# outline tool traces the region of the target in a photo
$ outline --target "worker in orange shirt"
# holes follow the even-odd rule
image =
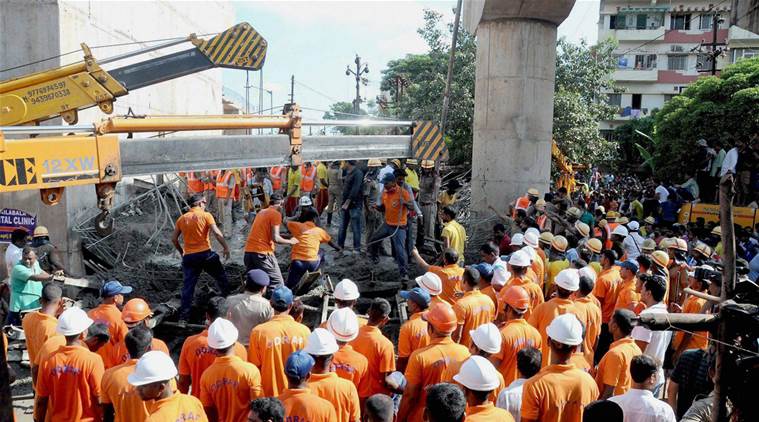
[[[492,357],[501,351],[502,339],[499,329],[492,323],[481,324],[476,330],[471,330],[472,343],[469,348],[470,358],[475,356],[487,359],[490,363]],[[448,382],[456,382],[455,377],[460,371],[467,360],[453,363],[447,367],[442,376],[443,381]],[[496,373],[496,377],[498,381],[498,385],[492,389],[488,399],[494,403],[500,393],[506,386],[503,376],[493,367]]]
[[[359,328],[358,318],[351,308],[341,308],[332,312],[327,320],[326,329],[334,336],[340,349],[333,355],[331,369],[339,376],[352,382],[358,391],[362,390],[361,384],[368,382],[367,372],[368,370],[368,361],[365,356],[355,351],[350,343],[358,336]]]
[[[175,248],[182,256],[183,285],[181,293],[180,324],[186,322],[189,316],[196,284],[202,272],[206,272],[215,279],[224,297],[228,295],[230,287],[225,270],[218,254],[212,250],[209,236],[210,232],[222,246],[224,259],[229,259],[230,254],[229,247],[222,233],[216,225],[214,218],[211,214],[205,211],[207,201],[202,195],[196,194],[191,197],[189,201],[191,209],[177,219],[172,237],[172,242]],[[179,241],[180,234],[183,238],[184,248]]]
[[[248,361],[257,366],[261,373],[264,396],[277,397],[287,386],[287,381],[285,373],[285,363],[290,354],[305,347],[310,331],[306,326],[296,321],[290,314],[293,304],[293,295],[291,290],[286,287],[282,286],[272,291],[271,304],[275,314],[270,321],[258,325],[251,331],[250,336],[248,354]]]
[[[422,319],[422,313],[426,311],[430,305],[431,299],[428,292],[420,287],[416,287],[408,291],[402,291],[398,294],[407,301],[408,311],[410,315],[409,319],[400,327],[398,342],[398,359],[397,363],[398,371],[404,372],[410,355],[414,351],[422,348],[429,344],[428,325],[426,321]]]
[[[577,313],[573,302],[570,297],[575,292],[579,289],[579,275],[577,270],[573,269],[566,269],[559,272],[555,279],[556,291],[556,296],[546,302],[537,306],[528,320],[528,322],[540,332],[542,336],[542,351],[543,360],[542,365],[546,366],[550,361],[551,354],[546,333],[546,329],[556,316],[568,313]]]
[[[290,288],[295,288],[305,273],[318,270],[323,260],[323,253],[320,249],[320,245],[325,242],[337,251],[342,250],[332,239],[328,232],[315,224],[318,216],[315,210],[311,207],[303,210],[300,216],[300,221],[287,221],[288,230],[299,242],[291,247],[291,262],[288,272],[288,276],[285,284]]]
[[[206,329],[200,333],[186,338],[184,342],[180,353],[178,370],[179,374],[177,385],[179,391],[185,394],[190,394],[200,399],[201,389],[201,377],[207,368],[213,364],[217,357],[215,350],[209,346],[209,326],[224,315],[220,314],[226,307],[226,300],[221,297],[213,297],[208,301],[205,312]],[[238,341],[232,347],[232,354],[247,362],[247,351]]]
[[[544,302],[543,292],[540,287],[527,277],[527,271],[530,265],[530,258],[526,251],[518,250],[511,255],[508,264],[508,270],[511,276],[506,286],[520,286],[525,289],[530,297],[530,307],[527,311],[525,317],[529,319],[533,309],[540,304]],[[503,288],[499,294],[499,300],[502,300],[501,293],[505,292]]]
[[[352,343],[353,349],[367,358],[368,363],[367,382],[360,384],[359,396],[362,401],[374,394],[381,393],[390,395],[391,391],[385,380],[387,376],[396,370],[395,356],[393,343],[382,333],[381,329],[388,322],[391,309],[389,302],[381,298],[375,298],[371,304],[368,313],[369,317],[368,324],[360,329],[357,337]]]
[[[628,260],[620,263],[620,282],[617,290],[617,294],[614,309],[625,309],[634,310],[640,300],[640,293],[636,290],[637,281],[636,277],[638,270],[638,264],[634,261]]]
[[[128,375],[134,372],[138,359],[148,352],[153,338],[151,331],[140,326],[128,332],[125,337],[124,342],[131,358],[126,362],[109,369],[105,370],[102,380],[100,399],[104,420],[119,422],[145,422],[149,415],[146,404],[140,397],[134,387],[127,380]]]
[[[263,395],[261,384],[261,374],[256,366],[239,357],[235,351],[238,335],[237,328],[228,320],[218,317],[208,328],[207,344],[217,356],[213,362],[203,373],[200,380],[200,399],[206,413],[210,420],[227,421],[231,422],[247,420],[249,402]]]
[[[289,387],[278,396],[283,405],[288,421],[329,422],[333,422],[338,420],[334,405],[328,401],[320,397],[310,390],[308,384],[315,361],[310,355],[301,350],[293,353],[287,358],[285,369]]]
[[[501,336],[501,350],[492,356],[491,360],[503,377],[505,385],[509,385],[518,378],[517,359],[517,353],[524,348],[531,347],[541,350],[542,342],[542,335],[523,318],[529,308],[530,299],[526,290],[520,286],[512,286],[505,289],[502,298],[503,307],[500,313],[504,316],[505,324],[500,330]]]
[[[447,303],[438,296],[443,292],[442,281],[438,275],[432,272],[428,271],[414,279],[417,285],[428,293],[430,297],[430,306],[436,303],[444,302]]]
[[[300,197],[307,196],[310,198],[313,197],[317,179],[317,168],[313,166],[312,162],[306,162],[300,169],[301,176],[300,181]]]
[[[97,323],[102,323],[108,326],[110,337],[109,343],[97,351],[103,361],[105,370],[123,363],[117,360],[116,351],[116,344],[122,342],[128,330],[122,318],[121,308],[124,302],[124,295],[132,293],[132,287],[122,285],[118,280],[112,280],[105,283],[100,289],[101,303],[96,307],[88,312],[88,316]]]
[[[575,295],[574,303],[575,307],[575,313],[582,323],[585,331],[582,348],[582,352],[589,367],[594,367],[594,351],[596,347],[601,328],[602,320],[601,307],[595,303],[595,298],[591,293],[594,287],[595,282],[594,271],[588,267],[583,268],[589,268],[590,271],[579,270],[579,288]]]
[[[48,339],[56,334],[56,329],[58,322],[57,317],[62,309],[62,290],[56,283],[49,283],[43,286],[40,299],[41,309],[29,313],[23,317],[22,323],[29,359],[31,366],[32,386],[36,385],[38,367],[35,363],[37,360],[37,355],[41,347]]]
[[[452,339],[468,348],[471,344],[471,338],[469,333],[481,325],[493,321],[495,317],[495,305],[491,299],[480,291],[478,287],[480,275],[478,271],[470,266],[465,268],[462,279],[462,285],[464,292],[463,296],[455,303],[453,307],[458,319],[458,326],[452,335]]]
[[[499,374],[493,365],[486,358],[479,356],[472,356],[463,363],[459,373],[452,378],[464,387],[464,391],[467,402],[466,422],[488,422],[493,421],[512,422],[515,420],[508,411],[495,407],[494,402],[491,398],[494,392],[499,386]]]
[[[350,381],[340,377],[330,370],[334,354],[340,349],[334,337],[329,331],[322,328],[316,328],[309,337],[307,346],[302,350],[314,359],[315,364],[312,368],[310,377],[308,381],[308,388],[315,394],[331,403],[334,407],[337,414],[337,422],[360,422],[361,407],[356,386]]]
[[[635,315],[632,311],[625,309],[616,309],[608,325],[614,340],[609,350],[599,362],[595,377],[600,393],[599,400],[603,400],[626,393],[630,388],[631,384],[630,369],[630,364],[633,357],[643,353],[630,335],[634,324]]]
[[[598,343],[595,352],[595,360],[600,362],[600,358],[608,351],[609,346],[613,340],[608,328],[608,324],[614,311],[614,307],[616,303],[618,288],[621,283],[621,277],[619,272],[619,268],[615,264],[618,257],[615,251],[611,250],[603,250],[601,256],[601,261],[602,270],[598,277],[592,294],[601,302],[602,316],[602,327]]]
[[[415,247],[412,251],[412,255],[416,261],[421,270],[425,272],[431,272],[437,275],[440,279],[442,283],[442,290],[438,297],[442,300],[452,305],[456,302],[457,296],[461,290],[461,281],[464,269],[458,265],[459,256],[455,249],[449,248],[444,251],[443,256],[443,267],[428,264],[420,255]]]
[[[275,166],[270,169],[269,173],[272,184],[273,191],[281,194],[286,188],[287,184],[287,166]]]
[[[150,320],[153,314],[147,302],[140,298],[135,298],[128,301],[124,306],[122,312],[122,318],[128,329],[130,330],[140,326],[150,329]],[[130,357],[123,340],[114,346],[114,353],[113,358],[117,364],[125,363]],[[151,350],[156,351],[161,351],[169,355],[169,350],[165,342],[159,339],[154,337],[151,343]]]
[[[196,397],[176,392],[171,383],[177,374],[177,370],[170,356],[161,352],[153,351],[148,351],[137,361],[134,371],[128,375],[127,380],[136,390],[142,401],[153,402],[148,405],[150,415],[148,421],[188,421],[209,422],[201,403]]]
[[[413,352],[410,357],[405,373],[407,383],[404,390],[397,416],[397,421],[421,422],[427,393],[426,387],[440,382],[447,367],[468,358],[470,354],[467,348],[454,342],[451,337],[458,325],[458,320],[452,306],[445,303],[439,303],[430,307],[428,311],[423,314],[423,318],[428,322],[428,330],[430,337],[430,344],[426,347]]]
[[[493,266],[484,262],[479,263],[472,266],[480,273],[480,279],[478,283],[478,287],[481,292],[490,298],[495,306],[495,313],[494,320],[497,320],[498,316],[498,310],[497,293],[491,282],[494,273]]]
[[[681,331],[677,331],[674,335],[672,346],[675,352],[672,360],[676,362],[681,354],[686,350],[691,349],[706,349],[708,345],[708,332],[704,331],[700,331],[693,334]],[[708,277],[712,274],[716,273],[712,267],[707,265],[703,265],[696,268],[694,272],[689,274],[690,283],[689,288],[695,291],[704,292],[707,290],[709,284]],[[706,300],[693,295],[688,295],[682,308],[682,313],[701,313]],[[677,309],[677,305],[672,305]]]
[[[36,388],[38,412],[37,416],[39,421],[61,421],[100,420],[101,416],[98,401],[104,369],[102,361],[98,355],[90,351],[84,343],[85,333],[94,322],[82,309],[74,307],[65,311],[60,315],[56,329],[57,333],[65,337],[65,344],[40,363]]]
[[[585,406],[597,399],[599,393],[598,388],[593,378],[587,373],[567,363],[582,341],[582,324],[574,314],[568,313],[556,317],[547,328],[547,332],[551,349],[551,360],[550,365],[543,368],[537,374],[526,381],[523,386],[521,414],[521,422],[581,422]]]
[[[539,236],[534,232],[529,232],[524,235],[523,241],[526,247],[531,249],[531,268],[537,277],[537,283],[542,289],[545,279],[545,264],[542,257],[538,254],[539,248]]]
[[[335,300],[335,309],[349,308],[355,312],[355,306],[360,296],[360,292],[358,287],[355,282],[347,278],[342,280],[335,286],[333,295]],[[364,327],[367,323],[367,319],[360,315],[358,318],[359,327]],[[326,323],[323,323],[321,328],[326,328]]]
[[[246,268],[246,272],[252,269],[260,269],[268,274],[271,281],[270,290],[275,289],[285,283],[275,254],[275,244],[288,244],[293,245],[297,243],[297,239],[285,239],[280,236],[280,227],[282,223],[282,194],[275,193],[271,196],[268,208],[257,213],[245,244],[244,263]]]

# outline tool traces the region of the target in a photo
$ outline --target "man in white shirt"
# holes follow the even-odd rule
[[[26,243],[28,235],[29,235],[27,231],[23,229],[16,229],[11,234],[11,240],[5,252],[4,256],[7,274],[7,277],[10,278],[13,267],[22,259],[22,250]]]
[[[720,178],[724,177],[727,173],[736,174],[736,166],[738,161],[739,153],[739,148],[741,145],[740,141],[736,146],[730,149],[726,154],[722,163],[722,166],[719,174]]]
[[[664,361],[666,351],[670,342],[672,335],[672,331],[653,331],[641,325],[637,325],[630,334],[643,353],[655,359],[659,364],[657,372],[657,383],[653,389],[654,395],[658,397],[660,391],[665,381],[664,372],[660,364]],[[641,293],[641,300],[646,304],[647,308],[641,312],[641,315],[648,314],[668,314],[667,308],[663,301],[667,290],[666,281],[663,276],[643,274],[638,276],[643,285]]]
[[[643,252],[641,250],[644,239],[639,233],[640,225],[637,221],[631,221],[627,226],[629,233],[623,242],[623,247],[628,260],[634,260]]]
[[[669,194],[669,192],[665,186],[663,181],[659,183],[659,184],[655,189],[655,193],[656,197],[660,204],[663,203],[667,202]]]
[[[542,358],[542,354],[540,350],[532,347],[525,347],[517,353],[517,367],[520,377],[512,382],[512,383],[500,392],[497,398],[496,406],[506,410],[511,414],[516,422],[520,422],[523,385],[527,380],[539,372],[541,368]]]
[[[657,373],[660,365],[650,356],[644,354],[633,357],[630,364],[630,372],[632,380],[631,388],[627,393],[609,398],[609,400],[616,403],[622,408],[624,415],[624,422],[676,422],[674,412],[668,404],[655,398],[652,392],[657,383]]]

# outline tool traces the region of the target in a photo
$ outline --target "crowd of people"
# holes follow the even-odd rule
[[[608,178],[593,189],[570,193],[564,188],[543,194],[532,188],[505,210],[494,210],[501,221],[493,227],[493,238],[480,245],[468,245],[480,251],[476,260],[465,259],[466,231],[456,220],[457,183],[450,183],[442,192],[433,164],[421,162],[421,176],[395,159],[386,164],[369,162],[365,173],[357,162],[329,166],[341,179],[341,195],[329,190],[332,176],[326,175],[327,205],[320,210],[299,193],[291,210],[287,209],[294,178],[276,185],[252,213],[245,250],[246,275],[242,293],[235,294],[209,238],[213,234],[227,257],[230,252],[223,232],[207,209],[209,196],[196,192],[189,199],[190,209],[178,219],[172,241],[183,257],[182,321],[189,319],[197,278],[204,270],[217,281],[221,295],[203,304],[206,330],[185,339],[177,365],[171,358],[166,344],[153,336],[150,305],[127,287],[115,279],[101,286],[101,304],[88,312],[64,305],[61,290],[55,283],[40,284],[54,276],[40,269],[32,246],[21,247],[21,259],[12,269],[13,279],[40,286],[19,296],[18,318],[24,310],[23,322],[35,390],[35,420],[198,421],[494,421],[710,421],[715,360],[708,332],[655,331],[635,323],[637,314],[714,313],[713,305],[697,292],[720,296],[722,251],[719,226],[701,221],[682,226],[665,218],[661,189],[654,187],[656,207],[636,197],[644,188],[627,189]],[[328,231],[334,212],[340,214],[338,241],[332,246],[342,250],[350,226],[356,253],[365,247],[371,259],[378,259],[385,240],[389,241],[401,280],[408,279],[410,289],[399,292],[409,311],[395,344],[382,332],[391,319],[392,307],[386,299],[374,298],[363,316],[356,308],[361,289],[348,278],[334,286],[335,308],[318,328],[303,325],[303,305],[291,291],[301,275],[319,265],[321,243],[333,243]],[[276,245],[290,245],[292,261],[285,279],[275,255]],[[417,246],[429,241],[442,246],[440,254],[426,260]],[[741,281],[757,278],[745,259],[738,264]],[[756,231],[752,231],[742,253],[756,253]],[[422,273],[409,279],[413,267]]]

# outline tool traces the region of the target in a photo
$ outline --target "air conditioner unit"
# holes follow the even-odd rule
[[[671,45],[671,52],[684,52],[684,47],[681,45]]]

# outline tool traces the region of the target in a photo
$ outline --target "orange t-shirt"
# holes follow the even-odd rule
[[[452,362],[445,370],[442,375],[442,382],[453,383],[451,384],[461,385],[452,378],[459,373],[462,365],[468,358],[463,361]],[[494,403],[496,403],[498,396],[503,389],[506,388],[505,380],[500,372],[496,372],[499,379],[499,385],[496,389],[492,390],[488,398],[488,399]],[[467,418],[468,421],[468,415]]]
[[[621,278],[617,267],[613,267],[609,269],[602,270],[598,277],[592,293],[600,301],[602,310],[602,322],[607,323],[609,322],[613,314],[617,296],[616,295],[618,286],[621,282]]]
[[[613,395],[620,395],[626,393],[630,388],[631,384],[630,365],[633,357],[642,354],[634,339],[630,337],[626,337],[618,340],[612,343],[608,351],[599,362],[595,378],[599,391],[604,391],[606,385],[614,387],[614,391]]]
[[[363,383],[368,383],[368,377],[366,376],[368,371],[368,361],[366,357],[355,351],[349,343],[340,347],[340,349],[334,354],[330,370],[334,371],[337,375],[352,382],[359,392]]]
[[[213,364],[217,356],[212,348],[208,347],[208,331],[207,329],[200,333],[186,338],[181,350],[179,359],[178,372],[179,375],[187,375],[191,377],[191,387],[190,394],[200,399],[200,383],[201,377],[205,370]],[[247,361],[247,351],[239,342],[235,342],[234,349],[235,355],[239,357],[244,361]]]
[[[591,294],[585,296],[574,300],[576,314],[585,327],[585,334],[582,351],[590,367],[594,364],[594,348],[601,330],[602,316],[600,307],[597,303],[597,299]]]
[[[153,405],[147,422],[170,422],[181,421],[208,422],[208,419],[200,401],[195,397],[176,392],[173,395],[165,399],[155,401]]]
[[[206,251],[211,249],[211,244],[209,234],[211,227],[216,224],[213,216],[209,213],[204,211],[198,207],[193,207],[179,218],[176,223],[176,227],[181,231],[184,243],[184,255]]]
[[[88,312],[88,316],[96,323],[102,323],[108,326],[110,337],[109,342],[104,345],[96,352],[103,359],[104,367],[107,369],[123,363],[117,360],[116,346],[123,341],[128,331],[128,328],[122,318],[121,312],[115,304],[101,304]]]
[[[506,410],[494,406],[493,402],[488,402],[478,406],[468,406],[466,414],[466,422],[490,422],[494,421],[507,422],[514,422],[513,416]]]
[[[496,308],[494,318],[495,319],[497,318],[500,311],[497,297],[497,293],[492,285],[490,285],[481,290],[481,292],[486,295],[491,299],[493,303]]]
[[[109,369],[105,370],[102,380],[100,399],[100,404],[112,404],[115,414],[115,422],[144,422],[149,415],[146,403],[142,400],[137,392],[135,387],[128,383],[127,376],[135,370],[137,359],[132,359],[122,364]]]
[[[582,422],[582,418],[585,406],[597,399],[599,395],[598,387],[592,377],[587,373],[570,364],[555,364],[542,368],[540,372],[526,381],[523,387],[521,418],[542,421]]]
[[[411,196],[407,190],[397,186],[395,191],[391,193],[384,189],[383,191],[381,199],[384,206],[385,218],[385,224],[392,226],[406,226],[408,211],[404,203],[405,202],[411,201]]]
[[[690,340],[684,350],[693,349],[706,349],[708,342],[708,331],[697,331],[695,335],[691,335]],[[702,306],[707,300],[692,296],[689,295],[684,303],[682,313],[701,313]],[[678,348],[683,340],[685,333],[681,331],[677,331],[674,335],[674,339],[672,345],[674,349]]]
[[[65,337],[61,335],[56,334],[51,337],[45,341],[38,351],[36,357],[36,361],[30,361],[31,364],[39,366],[45,361],[56,351],[62,346],[66,345]]]
[[[462,280],[464,269],[457,264],[451,264],[443,267],[435,266],[430,266],[429,271],[439,276],[442,282],[442,292],[437,296],[442,300],[452,305],[456,302],[455,293],[461,290],[460,284]]]
[[[538,285],[542,288],[544,283],[545,269],[543,261],[540,257],[536,257],[536,259],[532,261],[531,265],[531,269],[534,273],[537,279],[536,281]]]
[[[256,366],[235,355],[229,356],[220,356],[203,372],[200,382],[200,400],[204,407],[212,407],[216,409],[219,421],[230,422],[247,422],[250,402],[262,396],[261,379],[260,372]]]
[[[459,326],[463,326],[461,337],[458,342],[468,348],[472,342],[469,331],[475,329],[481,325],[492,322],[495,316],[495,305],[489,297],[478,290],[467,291],[454,305],[453,308],[457,316],[457,321]]]
[[[36,388],[37,397],[49,397],[46,421],[94,421],[97,414],[94,410],[98,405],[98,401],[104,369],[102,361],[98,355],[89,351],[86,347],[75,345],[69,346],[63,345],[40,365]]]
[[[492,358],[502,360],[497,369],[502,376],[507,386],[519,377],[517,366],[517,353],[521,350],[527,347],[533,347],[541,350],[542,342],[542,338],[539,332],[524,319],[514,319],[506,322],[500,331],[502,340],[501,351],[497,353]]]
[[[37,354],[44,343],[51,337],[56,335],[57,319],[55,316],[48,315],[39,311],[35,311],[23,317],[22,326],[26,340],[27,349],[29,357],[29,362],[35,362]]]
[[[288,314],[277,314],[269,321],[258,325],[251,330],[249,340],[248,361],[257,366],[261,372],[262,387],[265,397],[276,397],[287,388],[287,379],[285,375],[285,363],[290,354],[305,347],[310,331],[305,325],[297,322]]]
[[[245,252],[249,252],[263,254],[273,254],[275,246],[272,235],[272,231],[273,227],[281,225],[282,221],[282,216],[279,210],[271,206],[257,213],[255,218],[245,245]]]
[[[590,373],[591,367],[592,364],[588,363],[585,356],[583,352],[574,352],[570,357],[568,363],[572,364],[577,368],[589,373]]]
[[[538,285],[527,278],[517,277],[512,277],[507,283],[505,287],[520,286],[525,289],[530,297],[530,306],[524,315],[525,319],[529,319],[533,311],[539,304],[544,303],[544,298],[542,290]],[[503,296],[508,289],[506,288],[502,288],[498,295],[499,307],[503,306],[504,303]]]
[[[115,359],[119,365],[127,361],[131,358],[127,349],[124,340],[117,344],[114,350],[115,354]],[[170,353],[166,343],[159,339],[153,337],[150,347],[150,351],[160,351],[170,355]]]
[[[308,387],[311,392],[331,403],[335,409],[337,416],[336,422],[352,422],[359,421],[361,408],[357,390],[353,383],[340,377],[333,372],[322,374],[318,374],[312,373],[308,382]]]
[[[367,398],[374,394],[381,393],[390,395],[390,391],[386,386],[384,380],[385,374],[396,370],[394,347],[392,342],[375,326],[367,325],[359,329],[358,336],[351,343],[354,350],[367,358],[368,363],[367,378],[367,382],[360,385],[359,397],[363,398]]]
[[[428,323],[421,318],[421,311],[414,314],[401,326],[398,339],[398,358],[406,358],[410,356],[412,352],[424,347],[429,344]]]
[[[412,353],[405,372],[408,387],[414,385],[422,390],[417,402],[413,403],[407,421],[414,422],[421,422],[426,400],[426,387],[443,381],[443,375],[446,369],[452,364],[466,360],[471,355],[466,347],[456,343],[449,337],[431,339],[429,345]]]
[[[310,422],[333,422],[337,420],[337,415],[333,404],[315,394],[308,389],[286,389],[277,397],[282,403],[286,417],[286,421],[291,422],[299,421]]]
[[[321,243],[325,243],[331,241],[331,236],[323,229],[317,226],[312,222],[308,222],[302,223],[290,220],[287,224],[288,230],[300,242],[292,246],[291,255],[291,260],[310,261],[317,261],[319,250]]]
[[[617,290],[617,295],[614,310],[621,309],[627,309],[633,311],[635,307],[632,305],[640,301],[640,295],[636,290],[636,279],[634,278],[628,281],[621,280]]]
[[[548,341],[548,337],[546,333],[546,329],[556,316],[562,315],[568,313],[577,314],[574,303],[571,299],[564,299],[555,297],[549,301],[539,305],[534,309],[528,321],[532,326],[536,328],[542,337],[542,367],[549,365],[551,352]]]

